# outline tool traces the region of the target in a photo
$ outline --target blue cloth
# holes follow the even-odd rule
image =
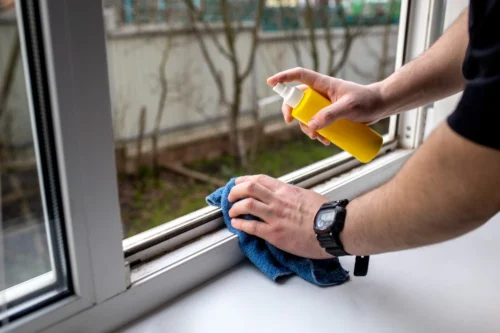
[[[316,285],[321,286],[331,286],[340,284],[344,282],[348,279],[348,272],[342,268],[337,258],[324,260],[316,260],[299,257],[288,253],[281,250],[260,238],[245,233],[235,229],[231,225],[231,219],[229,216],[229,211],[232,207],[232,203],[228,201],[228,196],[235,183],[235,179],[231,179],[226,186],[218,189],[206,198],[207,204],[221,208],[226,226],[232,232],[238,235],[239,243],[241,249],[251,262],[256,266],[267,276],[274,281],[283,276],[287,276],[295,273],[303,279]],[[250,215],[239,216],[242,218],[252,220],[260,220]]]

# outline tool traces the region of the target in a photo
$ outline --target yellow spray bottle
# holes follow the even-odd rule
[[[383,142],[383,138],[376,132],[363,123],[358,123],[345,119],[341,119],[334,122],[328,126],[317,131],[317,132],[342,149],[353,155],[355,158],[364,163],[370,162],[378,154]],[[290,87],[279,83],[272,89],[284,98],[284,102],[292,108],[292,117],[307,125],[314,115],[322,109],[333,103],[311,88],[303,91],[295,87]]]

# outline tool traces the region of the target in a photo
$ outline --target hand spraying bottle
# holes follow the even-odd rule
[[[339,119],[328,126],[316,131],[321,135],[342,149],[353,155],[355,158],[364,163],[370,162],[378,154],[383,142],[383,138],[376,132],[363,123],[359,123],[344,119]],[[272,89],[284,98],[284,103],[292,107],[292,117],[307,125],[314,115],[322,109],[333,103],[311,88],[303,91],[295,87],[290,87],[279,83]]]

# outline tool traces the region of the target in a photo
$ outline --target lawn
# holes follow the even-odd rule
[[[120,199],[125,236],[126,238],[206,206],[205,197],[217,188],[213,185],[196,181],[164,170],[157,180],[149,167],[144,166],[138,176],[134,177],[121,175],[119,180],[120,188]],[[237,166],[233,157],[229,155],[223,155],[217,158],[201,160],[186,166],[189,168],[226,181],[233,177],[250,173],[255,174],[267,174],[274,177],[278,177],[338,153],[339,149],[333,145],[327,147],[302,135],[291,140],[283,141],[272,141],[259,150],[254,161],[249,165],[248,172]]]
[[[157,179],[149,166],[143,166],[137,176],[119,175],[119,184],[120,200],[124,230],[124,237],[129,237],[189,213],[206,206],[205,197],[217,188],[216,186],[184,177],[168,171],[163,171]],[[185,166],[190,169],[195,170],[220,179],[226,181],[233,177],[248,174],[266,174],[276,178],[333,155],[341,151],[335,145],[325,146],[316,141],[311,140],[298,131],[293,136],[283,138],[277,137],[266,138],[266,142],[262,143],[254,161],[252,161],[247,170],[238,167],[233,157],[229,155],[223,155],[213,159],[203,159]],[[388,119],[371,126],[380,133],[386,133],[389,125]]]

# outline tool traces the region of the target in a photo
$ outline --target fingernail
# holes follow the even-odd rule
[[[311,120],[308,124],[308,127],[313,130],[315,130],[319,129],[319,126],[315,120]]]

